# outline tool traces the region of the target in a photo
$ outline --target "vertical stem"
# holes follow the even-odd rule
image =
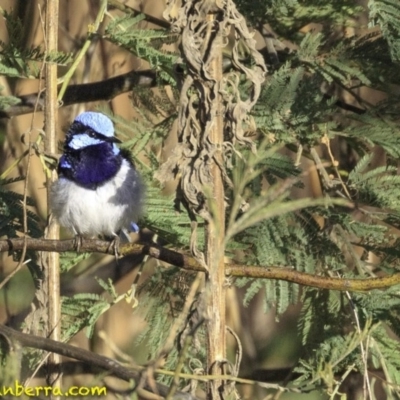
[[[223,179],[219,165],[223,165],[222,145],[223,141],[222,99],[219,91],[223,75],[222,64],[222,53],[220,31],[213,42],[213,46],[219,46],[211,63],[211,78],[215,81],[213,90],[215,95],[211,109],[215,111],[212,116],[213,124],[210,134],[210,140],[217,150],[212,161],[211,170],[213,185],[210,199],[212,218],[206,225],[206,261],[209,271],[207,286],[207,333],[208,351],[207,360],[208,372],[217,374],[221,372],[219,368],[220,362],[226,359],[226,331],[225,314],[226,310],[224,260],[225,212]],[[214,380],[208,383],[207,394],[207,399],[216,400],[221,398],[220,392],[222,388],[222,380]],[[208,19],[211,27],[215,19],[215,14],[209,14]]]
[[[61,329],[60,286],[59,275],[59,258],[58,253],[48,253],[47,260],[46,282],[48,297],[48,329],[49,337],[54,340],[60,341]],[[57,153],[57,139],[56,135],[58,107],[57,94],[57,64],[50,62],[46,62],[45,69],[45,83],[46,87],[45,96],[45,132],[46,136],[45,145],[45,152],[54,154]],[[46,7],[45,23],[46,45],[47,54],[57,51],[58,33],[58,0],[46,0]],[[47,229],[46,239],[59,239],[59,232],[58,225],[55,221],[51,221]],[[61,383],[60,375],[56,368],[52,367],[48,377],[49,384],[60,387]],[[51,353],[48,360],[50,365],[56,365],[60,363],[61,359],[58,354]],[[47,179],[47,188],[57,179],[56,171],[52,171],[50,178]],[[47,201],[49,207],[49,189],[48,191]]]

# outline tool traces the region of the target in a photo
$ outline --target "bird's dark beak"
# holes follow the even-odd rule
[[[122,143],[122,141],[116,137],[112,136],[114,137],[108,137],[102,138],[104,141],[112,143]]]

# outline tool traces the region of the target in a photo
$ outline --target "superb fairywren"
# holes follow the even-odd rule
[[[51,186],[51,209],[60,224],[71,231],[76,235],[93,237],[98,235],[117,236],[121,230],[138,230],[136,222],[141,210],[143,198],[143,187],[140,177],[133,164],[125,153],[115,145],[119,141],[114,135],[114,127],[112,121],[105,115],[95,112],[84,112],[77,117],[71,125],[66,135],[63,154],[60,159],[58,167],[59,179]]]

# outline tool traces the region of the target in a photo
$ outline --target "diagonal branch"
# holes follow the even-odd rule
[[[108,5],[110,9],[114,8],[124,12],[124,13],[133,15],[134,16],[140,15],[144,15],[146,21],[154,24],[166,29],[170,29],[170,23],[165,20],[160,19],[155,17],[151,15],[135,9],[125,4],[124,4],[117,0],[108,0]]]
[[[354,279],[327,277],[301,272],[289,267],[252,266],[229,263],[225,265],[225,276],[282,280],[306,286],[322,289],[345,291],[364,291],[387,288],[395,285],[400,284],[400,273],[378,278]],[[119,252],[121,256],[134,255],[147,255],[188,271],[207,272],[201,264],[194,258],[185,254],[154,244],[145,244],[129,243],[120,246]],[[74,239],[64,240],[26,239],[27,250],[57,252],[76,251]],[[114,255],[114,250],[110,247],[109,242],[100,240],[88,240],[84,239],[80,248],[80,252],[95,252]],[[0,252],[23,250],[25,239],[20,238],[0,240]]]
[[[74,104],[90,102],[102,100],[110,100],[120,94],[128,92],[137,87],[155,87],[159,82],[156,72],[148,69],[143,71],[131,71],[106,80],[92,83],[72,85],[67,88],[62,101],[62,105],[66,106]],[[8,118],[33,112],[37,103],[36,111],[43,111],[44,107],[44,97],[37,93],[17,97],[21,102],[4,110],[0,110],[0,118]]]
[[[24,347],[29,347],[47,351],[67,357],[79,360],[92,366],[101,368],[109,372],[113,375],[127,382],[133,380],[137,382],[141,381],[141,374],[123,366],[116,361],[108,357],[102,356],[84,349],[64,343],[47,338],[29,334],[25,334],[0,324],[0,335],[13,341],[17,341]],[[150,383],[145,381],[143,388],[149,392],[156,393],[162,396],[166,396],[170,387],[154,381]],[[192,400],[198,399],[188,393],[177,392],[173,399]]]

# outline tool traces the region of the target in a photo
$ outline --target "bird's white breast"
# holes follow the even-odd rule
[[[94,190],[82,187],[72,181],[62,177],[51,186],[51,210],[61,225],[67,228],[76,234],[91,236],[104,235],[115,235],[120,229],[129,227],[131,221],[136,221],[141,209],[141,201],[142,189],[140,179],[137,173],[128,162],[124,159],[116,176]]]

